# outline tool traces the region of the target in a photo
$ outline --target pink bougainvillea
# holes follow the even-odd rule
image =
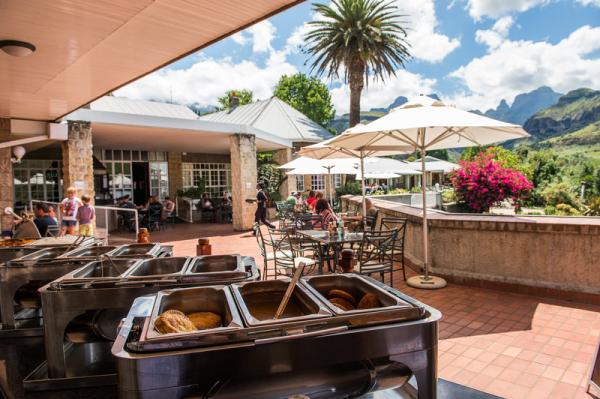
[[[518,208],[519,201],[534,187],[524,175],[519,172],[504,166],[504,162],[493,160],[493,154],[481,153],[472,161],[460,161],[461,168],[451,173],[450,177],[458,198],[462,199],[471,210],[478,212],[488,212],[491,206],[506,199],[512,200]]]

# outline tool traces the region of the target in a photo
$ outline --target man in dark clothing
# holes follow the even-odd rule
[[[49,215],[49,209],[47,205],[42,203],[37,203],[35,207],[35,216],[34,222],[39,232],[42,237],[46,236],[49,226],[57,226],[57,221]]]
[[[264,191],[264,183],[257,183],[256,189],[258,190],[256,199],[257,203],[257,208],[255,212],[255,218],[256,228],[260,228],[260,222],[261,222],[271,228],[275,228],[275,226],[269,222],[266,218],[267,214],[267,201],[268,199]],[[255,230],[253,234],[257,234]]]

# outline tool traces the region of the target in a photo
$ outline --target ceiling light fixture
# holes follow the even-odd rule
[[[14,40],[0,40],[0,49],[9,55],[17,57],[22,57],[27,56],[33,53],[37,49],[33,44],[26,42]]]

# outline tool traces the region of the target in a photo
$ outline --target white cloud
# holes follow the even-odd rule
[[[363,91],[361,97],[361,105],[363,110],[367,110],[371,108],[386,107],[394,101],[398,96],[404,96],[409,98],[421,94],[428,94],[433,93],[436,80],[426,78],[421,75],[412,73],[405,70],[398,70],[396,76],[388,78],[385,82],[380,81],[371,81],[368,86]],[[342,86],[331,90],[332,100],[339,116],[340,115],[348,112],[350,95],[349,89],[347,85]]]
[[[252,62],[246,61],[235,63],[228,59],[203,58],[187,69],[163,69],[147,76],[117,91],[115,95],[138,99],[144,99],[169,100],[172,94],[174,102],[186,104],[198,103],[202,106],[216,105],[216,99],[229,89],[249,89],[253,91],[255,99],[265,99],[271,97],[273,88],[283,74],[292,74],[297,72],[296,67],[290,64],[276,52],[272,52],[264,68]]]
[[[576,1],[584,6],[592,5],[595,6],[600,7],[600,0],[578,0]]]
[[[495,48],[490,48],[486,55],[472,60],[466,65],[449,74],[465,84],[468,94],[458,93],[451,100],[463,108],[482,110],[496,106],[500,98],[511,102],[516,94],[532,90],[545,84],[562,93],[580,87],[600,87],[600,58],[590,59],[586,56],[600,49],[600,27],[583,26],[555,45],[547,42],[517,41],[505,40]]]
[[[475,20],[479,20],[485,17],[489,17],[495,19],[509,14],[515,12],[522,12],[539,5],[547,4],[550,0],[468,0],[467,7],[469,13]],[[589,0],[580,0],[583,1],[591,1]]]
[[[296,53],[300,51],[300,46],[304,44],[304,36],[313,28],[307,23],[303,23],[305,24],[299,26],[295,28],[291,35],[287,39],[285,48],[288,53]]]
[[[414,58],[424,61],[434,63],[442,61],[446,56],[460,46],[460,41],[456,38],[450,38],[438,32],[438,22],[436,17],[434,4],[433,0],[423,0],[403,1],[397,0],[396,5],[400,14],[405,15],[406,27],[408,28],[407,39],[411,46],[410,50]]]
[[[276,30],[274,26],[269,20],[264,20],[250,27],[246,31],[251,35],[252,39],[253,51],[259,53],[268,51],[272,49],[271,44],[272,41],[275,36]]]
[[[513,23],[513,18],[509,16],[501,17],[493,26],[491,30],[476,30],[476,41],[479,43],[485,44],[491,49],[498,48],[505,39],[508,34],[509,30]]]
[[[237,32],[231,36],[230,37],[234,42],[238,44],[243,46],[244,45],[248,42],[248,38],[241,32]]]

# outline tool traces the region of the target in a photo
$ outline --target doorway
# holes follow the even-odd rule
[[[144,205],[148,201],[149,191],[150,190],[149,183],[149,164],[146,162],[133,162],[132,165],[133,193],[133,200],[136,205]]]

